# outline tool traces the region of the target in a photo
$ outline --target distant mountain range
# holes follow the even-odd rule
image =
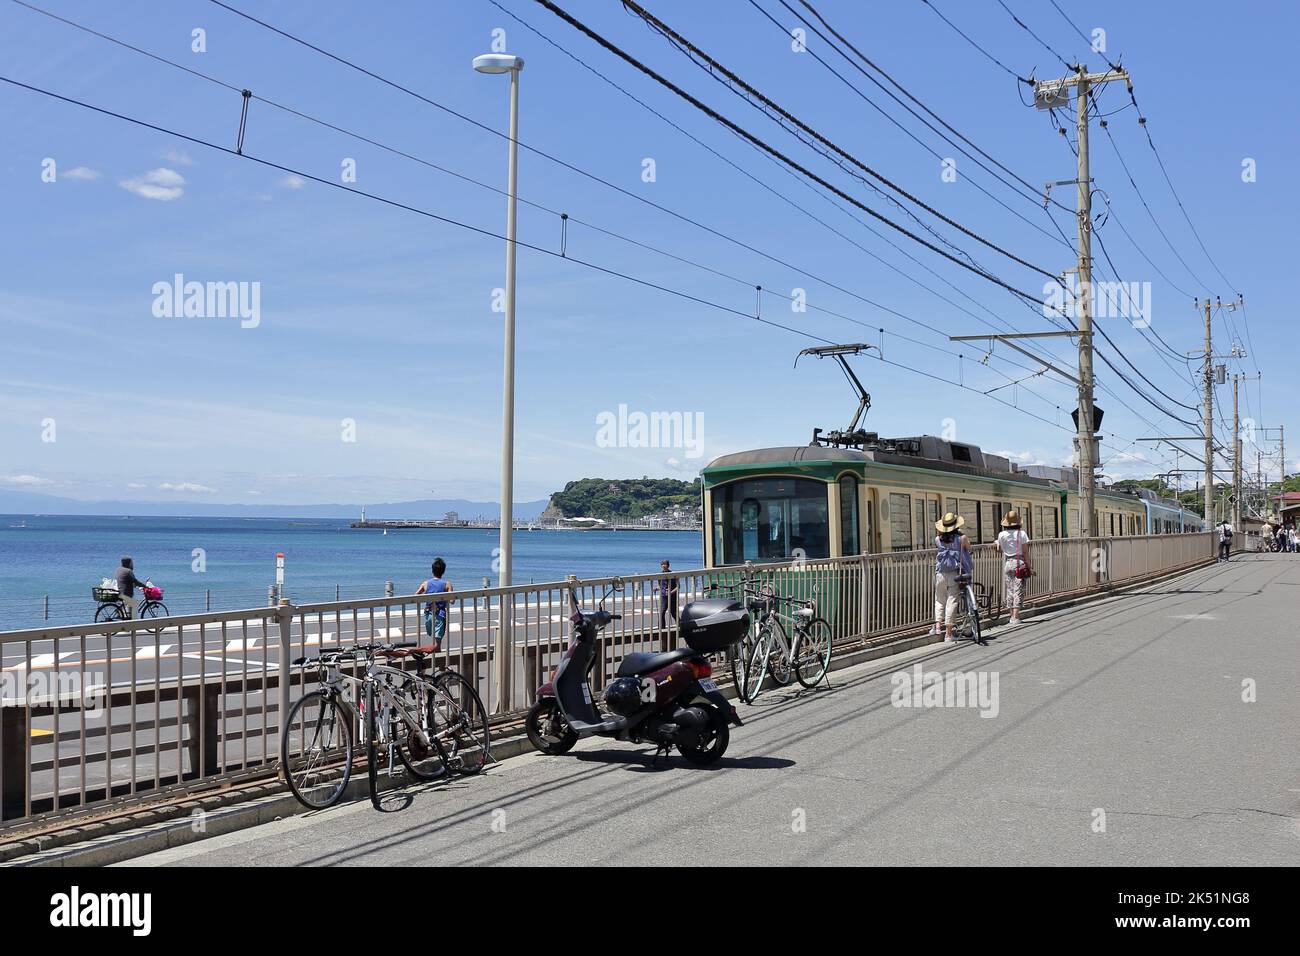
[[[111,500],[86,501],[22,491],[0,490],[0,514],[25,515],[100,515],[301,518],[360,518],[360,506],[351,504],[283,505],[263,504],[225,504],[189,501],[145,501]],[[456,511],[463,520],[482,516],[490,519],[499,517],[499,504],[495,502],[478,502],[461,499],[427,499],[366,505],[366,518],[389,519],[423,519],[442,518],[445,512]],[[514,503],[515,520],[534,520],[547,506],[547,500]]]

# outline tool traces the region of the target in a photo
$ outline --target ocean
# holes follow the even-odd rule
[[[447,578],[460,590],[481,587],[485,576],[495,580],[491,567],[499,542],[497,529],[389,529],[350,529],[348,519],[306,519],[0,515],[0,630],[91,621],[96,607],[89,590],[117,569],[121,555],[132,555],[138,576],[164,588],[164,600],[172,614],[220,610],[266,605],[268,586],[275,582],[276,552],[286,554],[285,595],[298,602],[333,600],[337,592],[343,599],[380,596],[391,579],[396,593],[412,593],[429,574],[431,559],[441,555],[448,564]],[[557,581],[572,573],[582,578],[656,572],[665,557],[681,571],[702,565],[702,542],[699,533],[662,531],[564,531],[540,530],[514,532],[514,583]]]

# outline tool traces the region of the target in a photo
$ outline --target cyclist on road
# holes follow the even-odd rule
[[[115,575],[117,590],[122,602],[126,618],[130,619],[136,616],[137,604],[134,592],[135,587],[145,587],[146,582],[137,578],[133,569],[133,559],[129,556],[122,556],[120,567],[116,570]]]
[[[970,541],[960,530],[965,524],[965,518],[952,513],[947,513],[934,525],[939,533],[934,542],[937,550],[935,576],[935,625],[932,633],[937,634],[943,629],[945,642],[955,642],[953,628],[961,590],[957,582],[958,576],[971,574],[973,563]]]
[[[440,648],[447,631],[448,602],[444,600],[425,604],[424,621],[426,634],[433,638],[433,649],[436,653]],[[437,594],[453,591],[452,583],[442,577],[446,572],[446,561],[441,557],[436,557],[432,563],[431,570],[433,577],[421,583],[415,594]]]

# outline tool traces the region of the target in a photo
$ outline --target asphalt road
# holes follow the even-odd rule
[[[396,792],[378,813],[366,801],[273,823],[142,858],[135,865],[662,864],[723,862],[739,864],[1089,864],[1300,865],[1300,656],[1295,622],[1300,596],[1300,557],[1253,554],[1182,576],[1147,590],[1038,617],[982,647],[932,647],[833,673],[831,689],[772,693],[742,712],[748,724],[733,730],[729,753],[715,769],[693,769],[676,756],[655,769],[648,748],[590,740],[566,757],[523,756],[496,765],[483,777]],[[891,677],[918,665],[925,671],[961,671],[997,675],[996,716],[983,717],[978,707],[895,707]],[[1243,681],[1254,681],[1254,702],[1243,702]]]

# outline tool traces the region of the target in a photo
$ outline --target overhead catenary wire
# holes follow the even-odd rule
[[[618,232],[519,196],[518,202],[559,217],[562,225],[560,255],[566,256],[567,232],[564,228],[569,221],[600,233],[719,277],[751,287],[756,283]],[[263,96],[253,96],[259,101],[294,116],[448,175],[499,195],[506,196],[507,191],[444,166]],[[19,0],[14,0],[19,4],[67,25],[234,92],[242,92],[240,87],[203,72],[192,69],[109,35]],[[938,328],[864,296],[849,293],[870,306],[943,336],[947,334]],[[803,307],[866,327],[877,328],[873,324],[806,301]],[[891,330],[890,335],[914,344],[954,356],[958,353]],[[1030,368],[1010,358],[998,357],[1000,361],[1021,369]],[[763,292],[791,301],[793,297],[769,289]],[[1052,401],[1027,388],[1026,392],[1050,405]],[[792,264],[776,259],[782,265],[797,270]],[[827,283],[814,275],[805,274],[816,281]]]
[[[248,152],[239,153],[226,146],[99,106],[0,74],[1,82],[124,122],[269,168],[436,221],[463,229],[485,237],[506,241],[504,235],[397,200],[318,176],[303,170],[254,155]],[[586,260],[562,255],[557,251],[516,239],[519,247],[665,293],[743,319],[757,322],[828,345],[835,343],[809,331],[764,318],[690,293]],[[930,379],[957,386],[983,396],[983,390],[953,382],[941,376],[880,356],[879,360],[887,364]],[[1068,431],[1064,426],[994,395],[985,395],[990,399],[1041,422]]]
[[[241,158],[246,158],[254,162],[289,173],[302,176],[303,178],[336,188],[344,189],[351,192],[356,193],[389,205],[421,214],[437,220],[464,227],[480,233],[486,236],[491,236],[498,239],[502,237],[488,230],[482,230],[464,223],[459,223],[426,210],[422,210],[404,203],[384,197],[367,193],[361,190],[353,189],[328,180],[320,179],[320,178],[262,158],[254,156],[245,155]],[[177,136],[195,144],[205,146],[223,151],[232,155],[238,155],[237,153],[225,147],[199,139],[195,137],[190,137],[185,134],[173,131],[139,120],[98,107],[91,106],[90,104],[85,104],[67,97],[24,84],[17,81],[5,78],[6,82],[37,92],[41,92],[59,99],[90,109],[148,128],[161,132]],[[586,261],[573,259],[577,263],[606,273],[613,276],[617,276],[667,293],[680,296],[703,305],[719,309],[744,318],[752,319],[755,317],[744,312],[685,293],[645,280],[613,270]],[[816,336],[811,335],[805,331],[781,324],[763,320],[767,324],[798,334],[806,335],[824,343],[826,340]],[[525,243],[519,243],[526,248],[532,249],[547,255],[556,256],[561,255],[549,249],[542,248]],[[502,135],[490,128],[461,114],[457,114],[471,123],[497,135]],[[1035,416],[1028,412],[1023,412],[1050,424],[1054,424],[1053,423],[1039,416]],[[906,369],[908,367],[892,361],[887,364],[897,365]],[[935,376],[929,376],[941,381],[949,381],[946,379]],[[586,175],[591,176],[585,171],[574,168],[576,172],[580,172]],[[226,84],[231,90],[238,90],[239,88]],[[333,127],[332,124],[323,124],[331,127],[342,131],[340,127]],[[440,104],[432,104],[437,106],[441,109],[448,109]],[[219,3],[217,4],[231,10],[228,5]],[[306,114],[298,114],[315,121],[315,117],[306,117]],[[421,99],[427,99],[417,94],[412,94]],[[1016,407],[1008,403],[1002,402],[1010,407]],[[363,72],[370,73],[362,68],[358,68]],[[560,161],[562,165],[569,165],[564,163]],[[377,144],[382,148],[383,144]],[[919,371],[912,369],[908,369],[912,371]],[[213,2],[218,2],[218,0],[213,0]],[[454,113],[456,111],[447,110]],[[534,150],[536,153],[541,151]],[[369,75],[373,75],[382,80],[374,74]],[[390,82],[385,79],[384,82]]]
[[[1052,279],[1056,275],[1031,263],[954,220],[883,175],[782,107],[640,5],[634,0],[622,0],[623,6],[638,16],[672,43],[706,65],[712,75],[720,74],[726,82],[780,117],[871,177],[946,224],[1018,264]],[[709,107],[665,79],[564,11],[551,0],[535,0],[641,70],[652,76],[716,120],[732,125]],[[986,278],[990,274],[981,269]]]
[[[840,198],[940,256],[1032,303],[1036,298],[993,274],[942,249],[861,202],[701,101],[549,0],[535,1],[606,49],[656,81],[696,108],[755,146],[765,151]],[[1056,278],[1052,273],[1019,259],[1012,253],[999,249],[1003,254],[1052,279]],[[625,5],[652,17],[631,0],[625,0]],[[935,210],[934,215],[951,222]],[[976,236],[977,240],[987,244],[988,240]],[[923,208],[929,207],[912,197]],[[954,223],[959,230],[966,231],[964,227]]]

